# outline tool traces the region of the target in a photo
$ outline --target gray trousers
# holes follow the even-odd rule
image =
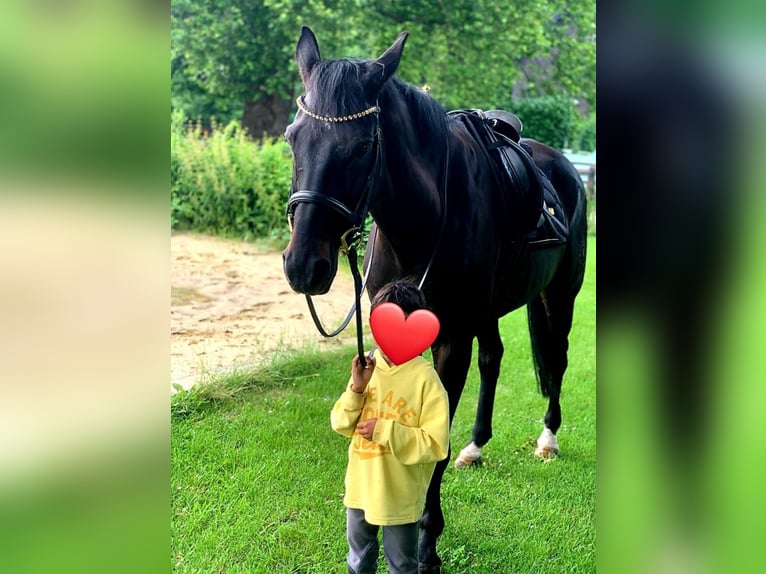
[[[368,574],[375,573],[377,569],[379,545],[378,540],[378,530],[382,527],[384,552],[391,574],[418,574],[417,548],[419,529],[419,522],[408,524],[392,526],[380,526],[370,524],[366,521],[362,510],[347,508],[347,536],[349,547],[349,552],[347,560],[349,574]]]

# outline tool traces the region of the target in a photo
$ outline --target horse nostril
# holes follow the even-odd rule
[[[287,248],[282,254],[284,272],[289,284],[296,292],[311,295],[321,295],[328,291],[334,275],[331,261],[323,257],[316,256],[301,260],[295,257],[295,253]]]
[[[328,280],[330,276],[330,262],[323,258],[319,258],[314,261],[309,281],[313,289],[315,289],[320,293],[324,293],[329,289]]]

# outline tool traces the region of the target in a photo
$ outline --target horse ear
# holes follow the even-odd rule
[[[375,82],[379,88],[394,74],[398,67],[403,51],[405,42],[409,33],[406,31],[402,31],[391,46],[376,60],[371,64],[367,75],[370,80]]]
[[[320,61],[320,56],[318,44],[315,36],[311,29],[302,25],[301,34],[296,47],[295,57],[304,86],[307,86],[311,71],[316,64]]]

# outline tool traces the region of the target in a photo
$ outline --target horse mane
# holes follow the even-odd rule
[[[401,110],[399,117],[404,117],[405,113],[409,114],[411,125],[421,145],[433,146],[434,141],[445,141],[447,136],[448,122],[445,108],[425,91],[397,77],[391,77],[380,94],[381,108],[385,104],[393,108],[397,107],[396,99],[400,100],[398,104],[406,107],[407,111]]]

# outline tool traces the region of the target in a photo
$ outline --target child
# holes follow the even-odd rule
[[[352,439],[348,452],[349,460],[346,474],[344,503],[347,508],[348,572],[355,574],[376,572],[378,559],[378,528],[382,525],[384,553],[392,574],[416,574],[418,569],[417,554],[419,523],[425,503],[426,492],[437,461],[444,459],[448,453],[449,429],[449,412],[447,395],[435,370],[421,355],[396,366],[378,349],[365,367],[361,367],[358,355],[353,358],[349,385],[333,407],[330,424],[335,431]],[[385,285],[372,300],[371,310],[383,302],[393,302],[403,309],[406,316],[418,309],[425,308],[425,296],[416,286],[404,280]]]

